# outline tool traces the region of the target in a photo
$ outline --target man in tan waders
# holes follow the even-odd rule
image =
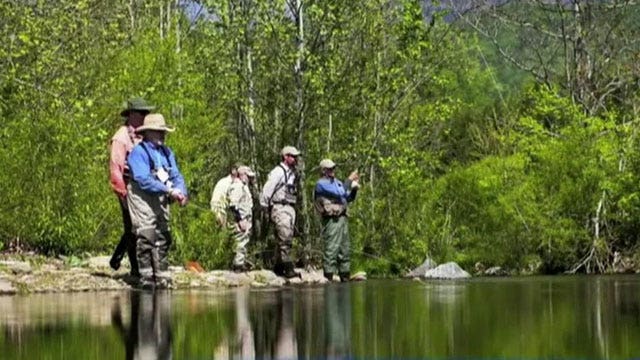
[[[219,227],[224,228],[227,224],[227,217],[228,199],[227,197],[228,191],[232,183],[237,177],[237,169],[243,165],[240,163],[236,163],[231,166],[230,171],[228,175],[218,180],[215,185],[212,194],[210,202],[210,207],[216,218],[216,221]]]
[[[232,267],[234,271],[239,272],[250,270],[250,266],[247,260],[247,251],[246,247],[250,240],[252,227],[252,218],[253,198],[249,186],[255,177],[255,173],[248,166],[239,166],[237,169],[237,174],[230,186],[227,193],[228,208],[233,220],[232,227],[232,232],[235,243],[235,255]]]
[[[260,203],[263,208],[269,215],[270,219],[275,226],[278,244],[277,246],[276,261],[273,271],[279,276],[290,278],[299,276],[294,270],[293,260],[291,258],[291,252],[296,216],[295,205],[297,201],[296,176],[295,167],[301,152],[293,146],[286,146],[281,150],[282,161],[270,173],[260,195]]]

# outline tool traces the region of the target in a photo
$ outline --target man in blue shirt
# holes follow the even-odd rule
[[[168,251],[172,241],[169,225],[170,216],[169,207],[170,201],[177,201],[182,207],[188,203],[188,195],[183,177],[179,170],[173,152],[164,143],[166,133],[175,130],[166,125],[164,117],[160,114],[149,114],[145,116],[143,125],[137,128],[136,132],[142,135],[142,141],[134,147],[127,159],[132,178],[128,186],[128,203],[133,225],[133,229],[136,236],[136,249],[139,267],[141,286],[145,288],[168,287],[171,281],[168,271]]]
[[[342,282],[350,280],[350,242],[348,230],[347,211],[347,204],[355,199],[359,185],[359,176],[357,171],[352,172],[344,183],[334,177],[336,164],[331,159],[325,159],[320,162],[322,176],[316,184],[314,195],[314,204],[316,209],[322,217],[322,236],[324,244],[323,257],[323,265],[324,275],[330,282],[334,275],[337,271]]]

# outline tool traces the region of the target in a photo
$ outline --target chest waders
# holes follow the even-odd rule
[[[155,220],[155,227],[139,229],[137,233],[137,245],[136,247],[141,279],[140,284],[143,288],[165,288],[171,286],[171,278],[168,269],[168,251],[172,243],[172,237],[168,225],[168,199],[163,200],[161,198],[159,202],[161,209],[153,209]],[[168,149],[164,146],[160,146],[160,151],[167,161],[167,166],[162,166],[160,159],[154,159],[144,143],[141,143],[142,147],[149,158],[151,174],[164,184],[170,187],[172,186],[169,176],[172,168]],[[163,180],[158,177],[160,169],[166,173],[166,179]],[[158,198],[167,197],[169,195],[164,194],[157,196]],[[161,215],[164,219],[158,219]]]
[[[276,252],[276,262],[273,270],[276,275],[288,278],[299,277],[300,275],[294,271],[294,266],[290,254],[292,246],[293,230],[295,223],[295,211],[294,206],[297,199],[297,193],[295,184],[289,184],[289,175],[286,169],[281,164],[277,165],[284,171],[284,181],[278,184],[269,198],[269,212],[271,220],[274,224],[276,229],[276,237],[278,241]],[[272,197],[284,186],[285,190],[284,198],[274,202]],[[283,205],[274,208],[273,205]]]

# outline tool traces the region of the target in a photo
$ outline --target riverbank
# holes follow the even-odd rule
[[[48,258],[38,255],[20,255],[0,255],[0,294],[18,294],[60,292],[75,292],[117,290],[129,289],[135,286],[135,279],[128,275],[129,269],[125,260],[122,267],[116,272],[109,267],[109,256],[89,257],[83,260],[73,257]],[[271,270],[258,270],[241,273],[224,270],[203,271],[197,267],[169,266],[173,282],[171,289],[224,288],[241,286],[262,287],[279,287],[289,284],[324,284],[329,281],[323,277],[322,270],[314,269],[295,269],[300,274],[300,278],[287,279],[276,276]],[[351,277],[357,280],[362,280],[366,277],[360,273]]]

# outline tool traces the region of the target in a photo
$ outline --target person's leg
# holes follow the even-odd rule
[[[339,247],[339,227],[337,223],[338,218],[326,218],[322,220],[323,226],[322,230],[323,248],[323,266],[324,276],[330,281],[333,279],[333,274],[337,273],[337,259]]]
[[[233,262],[233,269],[237,271],[243,271],[247,269],[246,259],[247,251],[246,247],[250,240],[251,230],[251,224],[249,219],[248,228],[242,231],[236,226],[233,233],[235,245],[235,256]]]
[[[350,240],[348,226],[348,219],[346,216],[342,216],[339,218],[338,241],[338,246],[339,248],[337,256],[338,264],[338,269],[341,281],[348,281],[350,278]]]
[[[291,257],[291,252],[296,215],[293,206],[287,205],[275,205],[272,211],[272,219],[275,225],[278,242],[278,253],[274,272],[279,275],[289,278],[299,276],[294,270],[294,266]]]
[[[137,229],[137,248],[136,246],[140,278],[140,282],[143,287],[155,287],[154,266],[154,260],[157,256],[156,244],[157,238],[157,233],[155,227],[151,228],[141,229]]]
[[[170,211],[167,196],[161,196],[155,204],[154,202],[154,210],[158,219],[156,236],[157,236],[156,245],[153,254],[154,265],[153,266],[156,284],[161,287],[168,287],[171,283],[171,278],[169,268],[168,254],[170,247],[173,242],[172,235],[169,229],[170,215]]]
[[[124,232],[123,236],[125,239],[127,249],[126,249],[130,265],[130,274],[133,276],[139,276],[138,264],[137,260],[136,251],[136,237],[133,231],[133,227],[131,217],[128,206],[127,202],[124,200],[120,200],[121,206],[123,211],[122,215],[123,215]]]
[[[156,280],[156,284],[162,287],[168,287],[171,283],[171,278],[169,270],[168,253],[172,242],[172,236],[169,230],[161,232],[158,232],[156,246],[154,250],[154,267]]]
[[[125,199],[118,198],[120,207],[123,226],[123,233],[120,238],[120,240],[115,249],[109,262],[111,268],[117,270],[120,268],[122,259],[127,251],[132,238],[135,242],[135,236],[132,232],[132,225],[127,203]]]
[[[154,201],[157,201],[157,197],[150,196],[140,189],[134,182],[128,185],[128,205],[134,231],[136,238],[136,253],[141,283],[142,286],[154,286],[154,274],[153,253],[157,239],[157,220],[156,211],[154,211]]]

